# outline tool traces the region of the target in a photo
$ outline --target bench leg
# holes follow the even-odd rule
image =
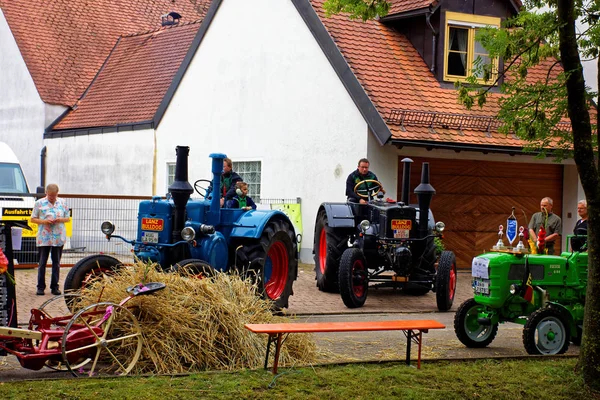
[[[407,339],[406,364],[406,365],[410,366],[411,345],[413,341],[418,345],[418,352],[417,369],[420,369],[421,361],[422,339],[422,331],[418,330],[417,332],[413,332],[412,330],[408,330],[404,332]]]
[[[422,331],[419,330],[418,333],[418,360],[417,369],[420,369],[421,363],[421,358],[422,340]]]
[[[406,365],[410,366],[410,361],[411,345],[412,339],[411,341],[412,332],[413,331],[409,330],[405,332],[407,339],[406,364]]]
[[[274,360],[273,370],[273,374],[277,374],[277,370],[280,352],[281,345],[282,341],[282,333],[277,334],[276,350]]]
[[[272,342],[275,341],[275,335],[271,334],[269,334],[267,346],[265,361],[264,366],[265,371],[268,367],[268,360],[270,351],[270,347]]]

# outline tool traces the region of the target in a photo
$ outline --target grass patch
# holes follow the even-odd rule
[[[132,377],[101,379],[81,379],[30,381],[0,384],[0,398],[5,399],[120,399],[183,399],[187,398],[244,399],[336,399],[340,398],[363,399],[384,399],[391,398],[414,399],[534,399],[538,398],[565,399],[589,399],[598,398],[584,388],[582,380],[574,373],[576,358],[532,358],[524,360],[490,360],[439,362],[425,362],[420,370],[397,363],[334,365],[311,368],[281,369],[281,374],[275,380],[271,373],[263,370],[234,372],[210,372],[178,377]]]

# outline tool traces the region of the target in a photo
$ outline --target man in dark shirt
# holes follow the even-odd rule
[[[374,173],[369,171],[369,161],[365,158],[359,159],[357,170],[353,171],[348,177],[346,183],[346,196],[348,197],[348,201],[357,203],[366,204],[367,200],[358,196],[354,191],[355,186],[360,182],[366,180],[374,180],[378,181],[377,177]],[[361,190],[365,190],[377,187],[377,185],[373,183],[365,183],[358,188]],[[385,194],[385,190],[381,186],[381,192]]]
[[[226,202],[232,199],[236,194],[236,183],[242,181],[242,179],[236,172],[232,171],[232,160],[228,158],[224,158],[223,163],[223,172],[221,176],[221,198],[220,203],[222,208]]]

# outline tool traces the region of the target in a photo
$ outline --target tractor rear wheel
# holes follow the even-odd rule
[[[472,298],[465,301],[458,309],[455,315],[454,322],[454,327],[455,333],[460,342],[470,348],[483,348],[488,346],[494,339],[498,330],[498,324],[485,325],[481,325],[478,320],[478,314],[484,308]]]
[[[104,274],[110,274],[115,272],[122,268],[122,263],[117,259],[113,257],[105,255],[91,255],[80,260],[74,265],[66,276],[63,288],[64,292],[67,293],[79,290],[86,286],[92,281],[100,277]],[[71,308],[71,303],[74,301],[74,297],[65,297],[65,301],[70,310]]]
[[[569,346],[570,335],[568,322],[559,311],[552,308],[544,308],[538,310],[531,314],[523,330],[523,344],[528,354],[549,355],[562,354],[566,352]]]
[[[318,215],[315,228],[314,257],[317,286],[320,291],[329,292],[338,292],[338,285],[339,263],[342,254],[347,247],[347,237],[329,226],[326,212],[323,209]]]
[[[454,253],[450,251],[443,251],[440,257],[436,278],[436,300],[439,311],[448,311],[452,306],[455,295],[457,279],[456,260]]]
[[[348,308],[358,308],[363,306],[367,298],[368,286],[368,272],[366,260],[362,251],[356,248],[348,248],[342,255],[339,270],[339,287],[341,296],[344,303]]]
[[[193,276],[201,279],[215,276],[216,273],[213,267],[205,261],[198,259],[187,259],[179,262],[172,266],[172,271],[175,273],[186,276]]]
[[[247,243],[238,250],[238,259],[242,264],[246,260],[245,265],[238,265],[241,271],[246,272],[258,284],[258,288],[263,298],[272,301],[275,309],[287,308],[289,296],[293,294],[292,285],[297,276],[298,261],[297,256],[297,244],[293,229],[288,222],[281,220],[271,220],[266,224],[260,239]]]

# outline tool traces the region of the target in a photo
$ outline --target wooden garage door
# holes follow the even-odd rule
[[[554,202],[553,211],[561,217],[562,198],[563,167],[559,164],[526,164],[449,159],[430,159],[410,157],[413,161],[411,172],[411,203],[417,203],[417,199],[413,192],[415,187],[420,183],[422,163],[429,162],[431,184],[436,191],[431,206],[436,221],[443,221],[446,225],[444,236],[444,243],[447,249],[455,252],[457,259],[457,268],[470,269],[473,257],[491,249],[498,239],[498,228],[501,223],[506,229],[506,221],[514,206],[518,224],[526,227],[533,213],[539,211],[540,200],[547,196],[552,198]],[[400,199],[402,187],[402,172],[403,164],[399,161],[398,186],[398,199]],[[504,235],[505,246],[507,241]]]

